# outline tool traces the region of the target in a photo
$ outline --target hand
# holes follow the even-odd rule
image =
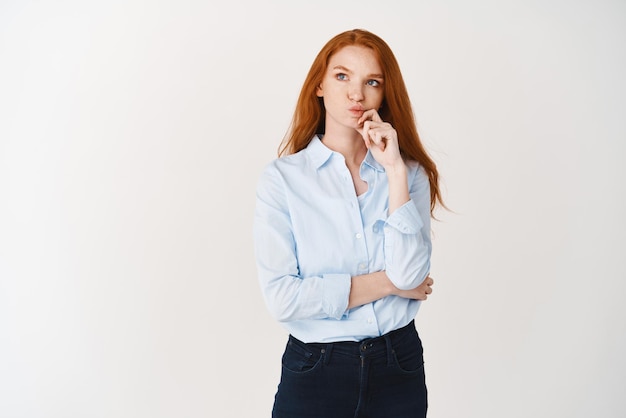
[[[434,280],[428,275],[425,280],[417,287],[413,289],[405,290],[399,290],[393,293],[396,295],[405,298],[419,300],[426,300],[428,296],[432,293],[432,287]]]
[[[383,121],[375,109],[371,109],[364,112],[358,121],[359,128],[356,129],[362,136],[366,146],[370,151],[375,159],[386,168],[392,167],[395,164],[403,163],[399,149],[397,135],[396,131],[391,124]]]

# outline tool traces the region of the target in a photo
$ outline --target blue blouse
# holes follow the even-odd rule
[[[303,151],[274,160],[264,168],[258,183],[254,225],[254,237],[258,276],[264,298],[270,312],[295,337],[305,342],[359,341],[366,338],[379,336],[408,324],[416,315],[421,302],[394,296],[389,296],[352,309],[347,309],[352,276],[384,270],[397,288],[406,289],[417,287],[427,276],[430,270],[431,243],[430,236],[430,196],[428,176],[416,162],[407,162],[408,181],[411,200],[388,215],[388,183],[385,170],[368,152],[360,167],[360,176],[368,185],[368,191],[357,197],[350,173],[341,154],[330,150],[317,135]]]

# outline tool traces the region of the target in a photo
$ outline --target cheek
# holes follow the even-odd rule
[[[344,98],[347,93],[338,86],[328,85],[323,86],[321,91],[322,95],[318,97],[323,97],[325,101],[333,102],[339,101]]]
[[[381,91],[380,93],[373,95],[372,100],[372,108],[374,108],[378,109],[382,106],[384,99],[384,95]]]

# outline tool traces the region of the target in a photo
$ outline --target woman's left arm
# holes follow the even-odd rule
[[[413,161],[406,177],[410,185],[408,193],[410,197],[409,201],[396,208],[392,212],[392,198],[391,193],[393,189],[392,179],[389,177],[390,198],[388,216],[384,225],[385,242],[384,247],[386,270],[388,277],[397,288],[404,290],[412,289],[420,285],[428,275],[430,271],[430,258],[432,250],[432,245],[430,235],[430,186],[428,177],[422,168]]]
[[[373,157],[385,168],[388,180],[389,194],[387,218],[384,226],[385,240],[384,248],[385,256],[385,270],[393,285],[402,290],[414,289],[420,285],[429,274],[431,249],[430,230],[430,186],[428,176],[415,162],[404,163],[399,150],[397,133],[391,124],[383,121],[374,109],[364,112],[359,121],[363,126],[358,130]]]

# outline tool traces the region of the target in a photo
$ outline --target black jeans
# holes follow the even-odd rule
[[[282,360],[281,380],[276,394],[272,418],[424,418],[427,411],[427,391],[425,381],[422,344],[413,321],[406,326],[382,336],[357,342],[344,342],[324,344],[316,343],[306,344],[290,335]]]

